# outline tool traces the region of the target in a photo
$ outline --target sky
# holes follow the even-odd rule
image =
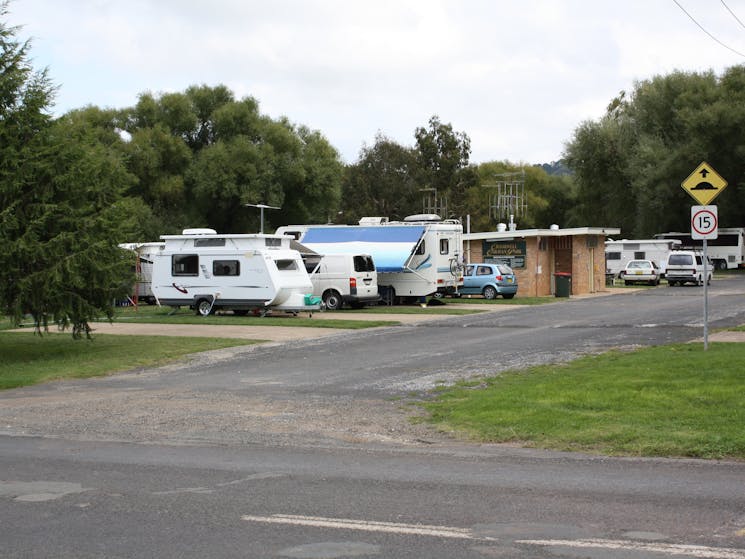
[[[610,101],[622,91],[633,91],[635,83],[678,70],[692,72],[714,71],[718,75],[731,66],[745,63],[745,0],[379,0],[373,1],[339,0],[11,0],[6,23],[21,27],[18,38],[31,39],[31,60],[36,69],[47,68],[52,81],[59,87],[53,112],[57,115],[89,105],[105,108],[134,107],[140,94],[184,92],[190,85],[227,86],[238,99],[250,96],[258,100],[261,113],[320,131],[349,164],[358,160],[361,148],[372,146],[378,133],[405,146],[414,146],[414,132],[435,117],[471,138],[471,163],[508,160],[514,163],[545,163],[559,160],[575,129],[584,121],[600,119]]]

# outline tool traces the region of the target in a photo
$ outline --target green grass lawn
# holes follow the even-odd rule
[[[615,352],[582,358],[567,364],[536,367],[527,370],[506,372],[494,377],[468,382],[439,391],[434,401],[422,404],[430,414],[429,420],[441,428],[477,441],[500,443],[515,443],[529,447],[589,452],[616,455],[745,459],[745,374],[741,366],[745,361],[745,343],[712,343],[705,352],[701,344],[685,344],[648,348],[633,352]]]
[[[180,358],[187,354],[215,349],[257,343],[250,340],[189,337],[185,338],[157,336],[148,337],[144,336],[95,335],[93,339],[75,340],[68,334],[49,334],[40,336],[30,333],[0,332],[0,389],[10,389],[58,379],[84,378],[107,375],[113,372],[163,364]]]

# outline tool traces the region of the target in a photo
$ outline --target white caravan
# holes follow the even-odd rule
[[[624,270],[627,263],[632,260],[652,260],[659,266],[661,276],[665,276],[668,257],[671,251],[680,246],[680,241],[671,239],[653,239],[625,240],[609,240],[605,242],[606,274],[613,274],[613,278],[618,278],[620,273]]]
[[[164,248],[154,256],[152,279],[152,291],[160,304],[174,307],[187,306],[196,310],[198,314],[207,315],[218,309],[229,309],[240,315],[253,311],[263,315],[272,310],[291,312],[320,310],[320,298],[311,296],[313,288],[299,252],[290,248],[290,238],[276,235],[252,234],[218,234],[212,229],[187,229],[180,235],[163,235]]]
[[[130,243],[120,244],[119,247],[125,249],[134,251],[137,255],[137,259],[135,267],[135,271],[137,279],[132,298],[134,304],[139,304],[139,302],[144,302],[150,305],[155,304],[156,300],[152,290],[152,272],[154,255],[164,248],[163,242],[149,242],[147,243]]]
[[[277,229],[277,234],[291,235],[304,245],[322,255],[345,253],[371,255],[378,273],[378,285],[383,301],[389,304],[396,302],[415,301],[436,293],[447,293],[456,291],[463,284],[462,241],[463,225],[457,220],[443,220],[435,214],[411,215],[402,221],[390,222],[387,218],[375,217],[362,218],[358,225],[315,225],[285,226]]]

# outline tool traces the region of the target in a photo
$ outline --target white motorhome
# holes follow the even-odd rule
[[[119,244],[120,248],[134,251],[137,255],[137,259],[135,267],[135,271],[137,279],[133,291],[132,298],[134,303],[144,302],[150,305],[157,303],[152,290],[152,277],[153,261],[154,255],[164,248],[163,242],[148,242],[146,243],[129,243]]]
[[[439,292],[444,293],[456,291],[463,283],[462,269],[462,224],[457,220],[444,220],[434,214],[410,215],[402,221],[392,222],[383,217],[362,218],[357,225],[305,225],[280,227],[275,233],[290,235],[306,246],[322,255],[344,253],[371,254],[377,270],[379,291],[386,303],[414,301]]]
[[[295,312],[320,310],[320,298],[312,296],[312,285],[299,252],[290,247],[291,238],[275,235],[253,234],[217,234],[213,229],[187,229],[180,235],[163,235],[164,248],[153,256],[152,291],[160,304],[174,307],[187,306],[196,310],[197,314],[208,315],[218,309],[229,309],[241,315],[251,311],[261,314],[274,310]]]
[[[659,266],[661,275],[665,275],[668,258],[671,251],[680,246],[680,241],[672,239],[646,239],[630,240],[624,239],[622,240],[609,240],[605,242],[606,274],[613,274],[613,278],[618,278],[620,273],[624,270],[627,263],[632,260],[652,260]]]

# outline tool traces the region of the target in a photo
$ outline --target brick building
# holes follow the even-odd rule
[[[464,255],[466,262],[504,262],[512,267],[518,279],[519,289],[517,296],[548,296],[556,293],[556,274],[571,274],[571,294],[576,295],[598,292],[604,290],[606,269],[604,244],[607,236],[620,234],[620,229],[592,227],[561,229],[553,227],[549,229],[511,230],[464,234]]]

